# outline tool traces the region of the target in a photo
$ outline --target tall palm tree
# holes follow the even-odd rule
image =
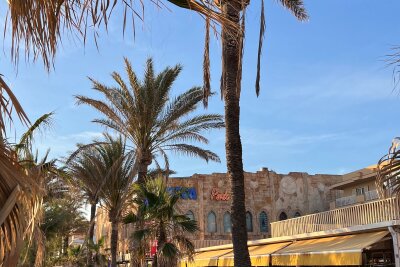
[[[136,154],[132,151],[128,151],[125,143],[122,139],[122,137],[114,138],[106,134],[106,139],[107,143],[98,145],[95,148],[100,155],[102,166],[102,170],[105,175],[105,182],[101,189],[100,198],[101,205],[108,211],[109,220],[111,223],[111,266],[116,267],[116,260],[118,240],[118,227],[123,218],[123,212],[127,210],[133,197],[132,184],[137,173]]]
[[[232,224],[232,238],[234,254],[234,265],[244,267],[251,266],[247,243],[247,233],[245,219],[245,199],[244,180],[242,156],[242,147],[239,128],[240,120],[240,100],[242,69],[242,62],[245,31],[245,19],[246,10],[251,1],[249,0],[220,0],[208,2],[209,9],[218,12],[232,24],[222,23],[222,64],[221,93],[225,104],[226,146],[226,156],[228,176],[231,182],[232,204],[231,208]],[[260,67],[263,38],[265,29],[264,6],[264,1],[261,0],[260,32],[259,39],[258,59],[256,81],[256,93],[258,97],[260,89]],[[307,14],[303,6],[303,0],[280,0],[279,2],[285,7],[289,9],[299,20],[303,20],[307,19]],[[204,66],[204,84],[205,96],[209,95],[209,61],[208,54],[209,30],[210,24],[208,19],[206,19],[206,42]],[[170,0],[169,1],[179,6],[187,9],[191,9],[191,2],[200,2],[202,1]]]
[[[152,266],[161,267],[176,266],[177,260],[183,256],[187,256],[191,257],[194,253],[194,246],[190,240],[186,236],[186,234],[192,234],[198,230],[197,222],[184,215],[179,214],[177,207],[178,200],[183,192],[171,192],[167,190],[167,185],[162,177],[154,179],[150,179],[141,185],[135,185],[136,203],[140,211],[136,214],[130,213],[124,219],[124,223],[133,223],[140,221],[141,228],[137,229],[133,232],[132,237],[142,243],[157,240],[157,253],[155,254]],[[137,214],[141,214],[138,218]]]
[[[169,169],[167,152],[171,151],[201,158],[207,161],[211,160],[219,162],[219,158],[215,153],[192,144],[193,142],[208,143],[207,139],[201,134],[207,130],[222,128],[224,124],[221,116],[216,114],[192,115],[203,98],[203,93],[200,87],[195,87],[183,93],[175,98],[171,98],[171,89],[182,68],[179,64],[173,68],[167,67],[160,74],[155,74],[152,60],[148,58],[143,81],[139,81],[129,61],[125,58],[125,65],[129,83],[125,83],[120,74],[114,72],[112,76],[118,86],[114,87],[106,86],[91,78],[94,89],[102,93],[106,100],[98,100],[83,96],[76,96],[78,104],[85,104],[93,107],[106,117],[97,119],[93,121],[114,130],[127,137],[133,144],[138,156],[139,168],[138,183],[143,183],[148,171],[149,166],[153,161],[159,167],[157,156],[161,156],[166,164],[165,169]]]
[[[96,147],[90,146],[86,147],[80,145],[75,153],[74,151],[66,163],[68,172],[68,181],[78,190],[83,193],[83,196],[91,206],[89,230],[88,233],[88,246],[90,246],[93,242],[96,212],[96,208],[99,201],[101,190],[105,182],[106,174],[104,171],[104,166],[101,155]],[[87,264],[91,267],[94,263],[91,251],[88,249],[87,260]]]

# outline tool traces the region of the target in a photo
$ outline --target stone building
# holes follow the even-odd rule
[[[327,210],[331,201],[335,199],[333,192],[329,188],[334,184],[342,180],[342,176],[321,174],[311,175],[306,173],[294,172],[287,174],[279,174],[264,168],[254,173],[245,172],[246,211],[246,224],[248,231],[249,241],[270,236],[269,224],[272,222]],[[171,189],[178,189],[183,187],[187,192],[179,203],[180,210],[185,214],[195,219],[198,223],[200,230],[194,238],[196,247],[200,247],[224,243],[224,240],[231,240],[231,229],[230,208],[231,204],[230,181],[225,173],[214,173],[209,175],[203,174],[195,174],[189,177],[175,178],[170,178],[168,182]]]
[[[246,216],[246,222],[249,240],[253,240],[270,237],[271,235],[270,223],[273,222],[328,210],[330,204],[336,197],[329,187],[343,180],[341,175],[317,174],[313,175],[299,172],[291,172],[287,174],[279,174],[266,168],[262,169],[256,172],[245,172]],[[194,218],[198,223],[199,231],[191,238],[196,248],[231,243],[231,229],[230,208],[231,204],[230,181],[225,173],[215,173],[211,174],[195,174],[189,177],[175,177],[168,180],[169,190],[178,190],[184,188],[187,193],[182,195],[182,199],[178,202],[181,213]],[[97,216],[96,231],[96,237],[105,239],[105,250],[109,249],[111,229],[107,213],[99,207]],[[129,237],[132,230],[130,226],[121,225],[119,232],[119,258],[121,262],[128,260]]]
[[[378,196],[376,180],[377,173],[376,164],[344,175],[341,180],[328,188],[335,197],[330,204],[330,209],[308,215],[279,220],[270,223],[270,233],[271,237],[247,242],[252,266],[359,266],[400,267],[400,202],[398,196],[391,196],[387,198]],[[180,267],[204,267],[208,266],[229,267],[234,267],[234,256],[232,243],[198,249],[193,262],[182,258]],[[286,188],[283,176],[280,182],[281,189]]]

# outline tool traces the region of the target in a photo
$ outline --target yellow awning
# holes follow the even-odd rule
[[[232,249],[220,249],[222,250],[206,251],[197,253],[194,257],[194,261],[192,262],[185,260],[185,264],[189,267],[197,267],[214,266],[218,266],[218,258],[222,256],[231,252],[232,252]],[[181,262],[181,267],[184,267],[183,260]]]
[[[252,266],[269,266],[269,262],[270,254],[271,254],[291,244],[291,242],[286,242],[282,243],[268,244],[253,246],[249,247],[249,252]],[[234,266],[234,256],[233,252],[231,252],[220,257],[218,261],[218,266],[225,266],[227,267]]]
[[[298,241],[280,250],[272,255],[272,266],[315,266],[362,265],[362,251],[380,240],[389,233],[386,231],[381,232],[376,232],[324,238],[306,240]]]

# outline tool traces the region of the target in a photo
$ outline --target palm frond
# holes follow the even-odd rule
[[[206,28],[205,37],[204,53],[203,60],[203,103],[206,108],[208,105],[208,99],[211,93],[211,87],[210,82],[211,78],[210,71],[210,51],[209,53],[210,47],[210,20],[207,16],[206,21],[205,30]]]
[[[216,114],[192,115],[203,99],[203,92],[201,87],[194,87],[174,98],[170,96],[172,87],[183,67],[179,64],[173,67],[166,67],[161,73],[156,73],[153,60],[149,58],[146,63],[143,80],[138,79],[128,59],[124,58],[125,67],[129,82],[125,82],[119,73],[113,72],[112,77],[117,87],[107,86],[91,78],[93,89],[101,93],[105,100],[98,100],[83,96],[76,96],[77,103],[89,105],[101,113],[104,117],[92,120],[125,136],[131,142],[141,164],[138,181],[142,180],[142,175],[152,162],[158,165],[157,157],[164,158],[165,168],[169,169],[169,164],[165,145],[173,145],[177,143],[196,142],[208,144],[208,140],[204,137],[203,132],[224,127],[222,116]],[[207,160],[220,160],[215,154],[209,151],[197,148],[197,153],[181,153],[193,156],[200,156]],[[184,150],[179,148],[180,153]],[[169,151],[174,147],[170,146]]]
[[[308,19],[308,15],[306,10],[304,6],[303,0],[279,0],[281,4],[289,10],[298,20],[303,21],[307,20]]]
[[[25,124],[25,125],[29,125],[30,122],[26,114],[18,100],[10,88],[7,84],[3,79],[0,73],[0,114],[1,112],[0,121],[0,131],[4,136],[6,128],[6,120],[12,121],[12,112],[14,109],[16,113],[21,122]]]
[[[192,145],[184,144],[173,144],[171,145],[166,145],[166,150],[171,150],[178,153],[184,154],[190,156],[195,156],[203,159],[208,162],[209,160],[217,162],[220,162],[220,158],[214,153],[208,150],[203,149]]]
[[[25,150],[25,153],[26,152],[32,149],[32,141],[36,132],[40,131],[44,128],[50,127],[52,123],[53,119],[54,112],[50,112],[43,115],[36,120],[22,136],[20,139],[19,143],[15,145],[15,147],[17,151],[17,153],[21,150]]]
[[[260,25],[259,39],[258,48],[257,61],[256,88],[256,95],[259,96],[260,88],[260,77],[261,65],[261,61],[262,49],[265,32],[266,25],[265,24],[265,13],[264,0],[261,0],[261,6]]]

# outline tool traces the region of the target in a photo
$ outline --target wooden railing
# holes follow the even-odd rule
[[[397,198],[389,198],[336,209],[324,212],[304,216],[283,221],[275,222],[271,223],[271,233],[272,237],[290,236],[294,235],[331,230],[360,225],[364,225],[396,220],[400,220],[400,213],[399,202]]]

